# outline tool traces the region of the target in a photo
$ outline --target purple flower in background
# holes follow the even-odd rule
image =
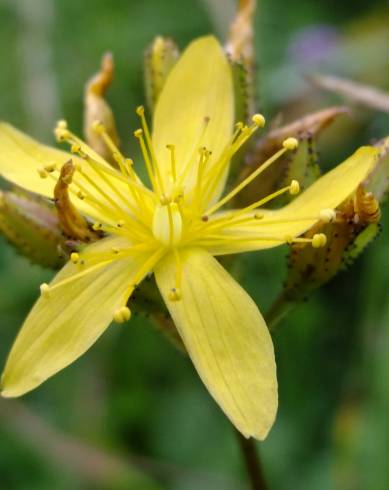
[[[330,25],[319,24],[317,25],[311,25],[298,31],[292,38],[288,48],[288,54],[292,62],[301,65],[309,65],[322,63],[331,57],[338,46],[341,39],[341,35],[336,28]]]

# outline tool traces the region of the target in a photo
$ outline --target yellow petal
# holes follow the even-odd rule
[[[204,146],[213,153],[206,169],[207,173],[216,161],[231,138],[234,114],[233,93],[230,67],[220,45],[214,37],[209,36],[201,38],[191,43],[170,73],[161,94],[156,107],[153,126],[153,146],[165,181],[169,182],[168,176],[171,175],[171,164],[170,153],[165,146],[172,143],[175,147],[178,176],[188,164],[192,166],[191,171],[187,173],[186,188],[193,186],[197,170],[197,163],[199,158],[198,149]]]
[[[172,302],[169,298],[169,292],[175,284],[175,257],[169,256],[160,263],[155,271],[157,283],[189,354],[201,378],[211,394],[240,432],[247,437],[265,438],[274,421],[277,408],[277,390],[276,369],[272,341],[265,323],[256,305],[248,295],[212,256],[200,249],[189,249],[181,253],[182,268],[182,300]]]
[[[263,215],[262,219],[252,219],[245,224],[228,227],[224,233],[226,238],[217,245],[208,248],[213,255],[221,255],[269,248],[277,246],[285,242],[287,237],[297,237],[313,226],[320,218],[319,213],[325,209],[335,209],[349,196],[355,191],[358,186],[367,176],[374,166],[378,155],[377,147],[361,147],[349,158],[319,179],[289,204],[281,209],[272,211],[259,209],[257,213],[250,213],[250,217],[254,214]],[[265,237],[277,237],[276,241]]]
[[[95,342],[111,323],[115,311],[126,303],[128,290],[133,274],[140,269],[148,257],[143,254],[114,261],[49,292],[47,296],[41,296],[32,309],[16,339],[8,359],[2,378],[2,396],[7,397],[19,396],[33,389],[78,358]],[[83,253],[86,259],[83,267],[94,266],[101,261],[101,254],[112,251],[112,247],[119,249],[128,244],[121,238],[109,238],[87,247]],[[77,266],[69,262],[56,276],[50,287],[80,271]]]
[[[96,185],[125,208],[125,203],[120,200],[113,189],[120,191],[127,201],[131,198],[126,184],[117,178],[107,175],[105,180],[99,175],[83,160],[69,153],[41,144],[8,124],[0,122],[0,175],[9,181],[21,187],[33,192],[50,198],[54,197],[53,189],[56,181],[49,176],[45,178],[40,177],[38,170],[56,163],[58,168],[71,159],[81,165],[85,174],[93,180]],[[97,208],[88,204],[88,199],[81,200],[74,197],[74,203],[81,212],[98,220],[111,222],[113,210]],[[97,200],[106,201],[98,191],[85,179],[81,178],[82,184]],[[95,154],[101,164],[105,166],[112,172],[111,167]],[[58,177],[58,172],[52,175]],[[108,180],[112,185],[107,184]]]

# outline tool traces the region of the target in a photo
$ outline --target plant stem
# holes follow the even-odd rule
[[[251,438],[247,439],[239,432],[234,428],[237,437],[242,457],[244,461],[249,481],[251,486],[251,490],[267,490],[267,486],[264,475],[261,460],[255,444],[255,440]],[[265,317],[269,330],[273,334],[276,328],[285,315],[296,306],[296,302],[287,300],[282,293],[275,301],[268,311]]]
[[[267,312],[265,319],[270,332],[273,335],[276,330],[278,326],[280,321],[298,304],[294,301],[286,298],[284,294],[281,293],[274,302]]]
[[[256,449],[255,442],[252,438],[247,439],[239,432],[236,429],[235,431],[248,476],[251,488],[251,490],[266,490],[267,488],[266,482],[264,477],[263,470],[259,454]]]

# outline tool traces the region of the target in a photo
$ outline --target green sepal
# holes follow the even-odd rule
[[[145,52],[144,61],[144,78],[146,98],[147,104],[151,112],[153,112],[158,99],[169,73],[179,58],[179,50],[173,39],[157,36]]]
[[[376,198],[381,204],[385,202],[389,195],[389,136],[376,144],[377,147],[380,148],[380,154],[376,165],[374,169],[370,175],[367,181],[367,189],[373,193]]]
[[[353,263],[372,241],[376,238],[380,231],[381,227],[379,223],[374,223],[369,225],[358,234],[355,239],[345,250],[343,256],[341,269],[343,270],[346,269],[353,264]]]

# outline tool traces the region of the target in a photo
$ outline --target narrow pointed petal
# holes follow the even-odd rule
[[[213,257],[206,252],[199,249],[189,249],[181,253],[182,268],[182,299],[178,301],[171,301],[168,294],[175,283],[175,257],[169,256],[160,263],[155,271],[157,283],[189,354],[201,378],[211,394],[232,422],[244,436],[264,439],[273,424],[277,408],[277,390],[276,369],[272,341],[265,323],[256,305],[248,295]]]
[[[52,198],[53,194],[54,181],[49,178],[42,178],[39,176],[38,169],[56,163],[61,165],[73,157],[70,153],[64,152],[39,143],[8,124],[0,122],[0,175],[9,181],[27,190]]]
[[[349,158],[319,179],[289,204],[281,209],[272,211],[260,209],[247,215],[248,221],[235,225],[227,225],[223,233],[223,238],[208,248],[213,255],[219,255],[271,248],[286,242],[288,237],[297,237],[312,227],[320,218],[320,212],[325,209],[335,209],[356,190],[359,184],[364,181],[376,163],[378,155],[377,148],[365,146],[360,148]],[[253,219],[254,214],[263,216],[259,219]],[[275,241],[269,237],[276,237]]]
[[[93,180],[96,186],[107,194],[113,197],[124,209],[127,203],[118,198],[117,191],[126,197],[127,202],[131,200],[127,185],[118,178],[110,176],[116,172],[102,159],[98,157],[100,164],[107,167],[110,174],[104,175],[104,179],[90,167],[88,163],[72,154],[41,144],[10,125],[0,122],[0,176],[13,183],[27,190],[44,196],[53,199],[54,193],[55,180],[48,175],[44,178],[40,177],[39,170],[55,164],[58,170],[71,159],[75,163],[81,166],[85,175]],[[110,222],[114,210],[104,209],[95,206],[86,198],[82,200],[74,197],[74,204],[81,212],[95,219]],[[80,178],[83,186],[96,200],[102,200],[102,196],[90,182],[76,174]],[[55,172],[51,175],[58,178],[59,173]]]
[[[6,364],[1,383],[2,387],[1,395],[5,397],[14,397],[19,396],[33,389],[78,358],[95,342],[111,323],[115,311],[126,303],[128,290],[133,276],[149,258],[144,253],[109,262],[78,278],[51,291],[48,296],[42,295],[35,304],[17,337]],[[95,266],[107,258],[113,247],[120,249],[126,245],[125,240],[108,238],[88,247],[84,250],[86,260],[83,267]],[[77,264],[68,263],[56,276],[50,286],[69,278],[80,271]]]
[[[171,165],[170,154],[166,147],[169,143],[175,145],[177,168],[177,175],[181,174],[187,165],[192,164],[194,169],[187,173],[187,187],[193,186],[197,170],[198,150],[203,146],[212,151],[212,156],[207,168],[207,172],[216,161],[231,138],[234,114],[234,104],[231,72],[225,55],[216,39],[210,36],[201,38],[191,43],[172,70],[162,91],[155,110],[153,129],[153,144],[157,159],[166,183],[171,175]]]

